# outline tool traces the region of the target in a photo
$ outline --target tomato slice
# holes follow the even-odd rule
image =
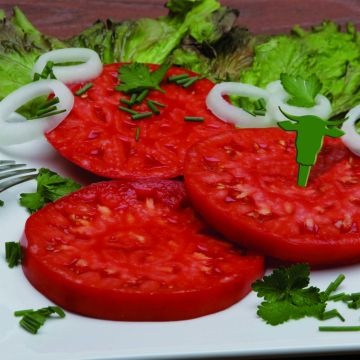
[[[212,82],[206,79],[200,80],[186,89],[173,83],[163,82],[162,87],[167,93],[152,90],[147,98],[165,104],[165,108],[158,107],[160,114],[141,120],[132,120],[131,115],[117,108],[122,104],[119,99],[129,99],[129,96],[114,89],[119,83],[118,76],[118,70],[122,64],[105,65],[102,75],[93,81],[93,87],[80,97],[76,95],[74,108],[69,116],[55,129],[47,134],[47,139],[64,157],[87,170],[107,178],[137,179],[146,177],[159,178],[173,178],[183,174],[183,164],[186,151],[193,144],[199,140],[233,127],[217,119],[206,107],[205,100],[208,93],[213,86]],[[178,67],[173,67],[168,71],[167,76],[182,74],[196,75]],[[140,105],[134,105],[132,109],[141,113],[150,111],[145,101]],[[188,122],[183,120],[187,116],[204,117],[205,122]],[[71,87],[74,92],[84,85],[79,84]],[[153,70],[156,68],[155,64],[149,67]]]
[[[113,181],[93,184],[46,206],[28,219],[25,231],[26,239],[22,243],[24,251],[23,271],[33,286],[55,303],[70,311],[92,317],[116,320],[141,321],[160,321],[189,319],[222,310],[237,302],[249,292],[251,283],[263,274],[263,257],[252,255],[216,238],[208,227],[198,218],[190,207],[182,182],[167,180],[158,181],[132,182]]]
[[[328,265],[360,260],[360,181],[360,158],[350,153],[339,139],[325,139],[324,146],[316,165],[312,170],[308,186],[304,188],[297,186],[297,173],[296,152],[293,134],[274,128],[272,129],[247,129],[230,131],[210,138],[195,145],[189,150],[185,165],[185,182],[190,197],[194,205],[208,222],[228,238],[246,247],[258,250],[267,255],[291,262],[307,262],[314,265]]]

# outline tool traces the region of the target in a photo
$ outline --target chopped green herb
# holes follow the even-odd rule
[[[93,87],[93,83],[88,83],[81,88],[75,92],[76,97],[77,96],[80,96],[87,92],[89,89]]]
[[[344,322],[345,320],[345,318],[337,311],[339,310],[334,309],[333,310],[327,311],[326,311],[322,314],[321,315],[319,319],[322,320],[328,320],[336,317],[340,319],[340,320]]]
[[[41,79],[48,79],[49,77],[52,79],[56,79],[55,74],[54,76],[53,70],[54,62],[50,61],[48,61],[45,66],[41,74],[37,73],[34,74],[33,81],[37,81]]]
[[[22,327],[27,331],[33,334],[37,334],[37,333],[41,326],[43,326],[48,319],[54,317],[51,315],[57,315],[57,318],[64,318],[66,315],[64,311],[60,308],[56,306],[48,306],[50,307],[43,308],[36,310],[31,309],[15,311],[14,314],[17,317],[22,317],[19,323],[21,327]]]
[[[160,107],[164,107],[162,108],[166,107],[166,105],[156,101],[152,100],[147,100],[149,101],[155,105],[159,106]]]
[[[188,77],[187,78],[183,78],[176,81],[175,81],[177,85],[182,85],[188,82],[190,81],[188,80],[192,80]]]
[[[138,120],[151,117],[154,114],[151,112],[146,112],[144,113],[139,113],[132,116],[133,121],[134,120]]]
[[[147,104],[147,105],[151,111],[155,114],[159,115],[160,114],[160,110],[150,101],[148,99]]]
[[[53,98],[49,100],[48,100],[40,106],[39,105],[39,110],[45,109],[51,106],[58,104],[60,101],[58,97],[55,97]]]
[[[188,116],[184,117],[184,120],[188,122],[204,122],[205,119],[202,117],[197,117]]]
[[[133,106],[135,103],[137,98],[137,94],[135,93],[131,95],[130,102],[130,106]]]
[[[129,106],[129,107],[133,106],[134,103],[131,102],[131,100],[128,100],[124,98],[120,98],[120,102],[124,104]]]
[[[345,275],[341,274],[336,278],[336,280],[332,282],[331,282],[327,288],[324,293],[328,299],[330,295],[331,294],[336,291],[341,284],[345,279]]]
[[[47,203],[52,202],[74,191],[79,189],[81,186],[72,180],[67,178],[63,178],[56,173],[48,169],[43,168],[40,169],[36,179],[37,181],[37,191],[34,193],[25,193],[21,194],[20,203],[23,206],[27,208],[30,213],[35,212],[43,207]]]
[[[128,65],[124,65],[120,67],[119,72],[119,78],[122,83],[114,88],[118,91],[122,91],[126,93],[138,93],[146,89],[149,90],[154,89],[162,91],[160,84],[167,72],[170,67],[170,63],[165,63],[160,66],[156,71],[151,72],[148,66],[144,64],[135,62]]]
[[[328,332],[345,332],[360,331],[360,326],[320,326],[319,329],[319,331]]]
[[[189,87],[194,84],[194,83],[200,79],[200,77],[194,77],[190,78],[187,82],[183,84],[183,88],[185,88],[185,89]]]
[[[5,245],[5,257],[6,261],[8,264],[9,268],[12,268],[20,264],[22,259],[22,254],[20,244],[19,242],[6,242]]]
[[[3,207],[4,205],[4,201],[0,200],[0,207]]]
[[[66,112],[66,110],[64,109],[60,110],[59,110],[43,114],[44,115],[40,115],[36,117],[38,119],[46,117],[54,116],[64,112]]]
[[[148,95],[149,94],[149,90],[146,89],[142,91],[138,96],[135,101],[135,103],[136,103],[140,104]]]
[[[138,126],[136,129],[136,132],[135,139],[137,143],[139,141],[140,133],[140,129]]]
[[[118,108],[123,111],[128,113],[134,115],[138,114],[138,112],[134,110],[121,106],[118,107]]]
[[[295,106],[302,107],[313,107],[315,104],[315,97],[320,93],[322,86],[321,82],[316,75],[311,75],[308,79],[304,79],[298,76],[293,76],[283,73],[280,76],[281,82],[283,86],[286,91],[292,97],[288,100],[288,104]]]
[[[181,74],[179,75],[175,75],[171,76],[166,80],[169,82],[176,82],[180,80],[187,79],[189,79],[189,75],[187,74]]]

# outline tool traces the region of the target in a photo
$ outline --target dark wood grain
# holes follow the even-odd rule
[[[98,18],[104,19],[109,17],[115,20],[122,20],[127,18],[154,17],[166,14],[167,10],[164,7],[165,0],[43,0],[3,0],[0,6],[10,12],[12,7],[16,5],[20,6],[30,19],[42,32],[64,38],[72,36],[91,24]],[[240,10],[239,23],[247,27],[252,31],[258,33],[276,33],[288,31],[295,24],[309,26],[320,22],[324,19],[330,19],[335,20],[341,24],[351,21],[360,26],[360,0],[222,0],[223,4]]]

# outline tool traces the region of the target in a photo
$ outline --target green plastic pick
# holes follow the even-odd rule
[[[296,145],[297,155],[296,160],[298,164],[298,177],[297,184],[302,187],[306,187],[307,185],[311,169],[316,163],[318,155],[320,152],[323,145],[324,137],[327,136],[334,138],[338,138],[346,134],[342,130],[336,127],[329,127],[341,124],[344,121],[327,121],[319,117],[311,115],[301,116],[296,116],[285,113],[280,108],[280,110],[290,121],[284,121],[278,122],[278,126],[285,131],[296,131]]]

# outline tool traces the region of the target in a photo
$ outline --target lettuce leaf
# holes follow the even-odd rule
[[[331,100],[333,108],[333,115],[341,114],[360,102],[360,42],[358,34],[352,25],[348,25],[346,31],[342,32],[338,25],[332,22],[325,22],[318,26],[314,27],[308,32],[298,26],[294,28],[291,35],[283,35],[273,36],[263,43],[254,47],[254,55],[252,68],[241,72],[241,81],[263,87],[269,83],[280,78],[281,73],[307,78],[314,73],[322,83],[322,93]]]
[[[7,95],[18,88],[32,81],[31,74],[31,70],[38,56],[45,52],[58,48],[65,47],[65,44],[54,38],[42,35],[38,30],[34,28],[19,8],[15,7],[13,17],[9,19],[6,18],[4,12],[0,12],[0,100]]]

